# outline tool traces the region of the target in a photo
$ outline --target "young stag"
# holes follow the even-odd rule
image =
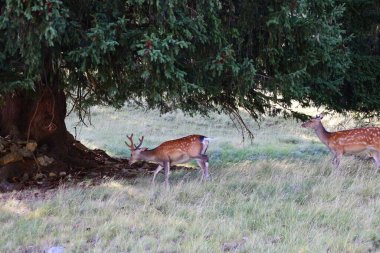
[[[379,169],[380,163],[380,128],[376,127],[361,128],[341,131],[333,132],[328,132],[324,127],[321,122],[323,116],[318,116],[317,116],[302,124],[302,127],[314,129],[321,142],[325,144],[330,150],[334,154],[333,164],[338,167],[342,156],[347,153],[353,154],[368,150],[370,154],[374,159],[377,169]]]
[[[209,179],[208,166],[208,157],[205,153],[208,147],[210,138],[200,135],[190,135],[182,138],[164,142],[157,147],[151,150],[144,148],[139,148],[142,144],[144,137],[139,138],[139,144],[135,145],[133,141],[133,133],[128,137],[130,144],[126,142],[124,143],[131,149],[131,156],[129,160],[129,166],[139,160],[148,161],[158,163],[158,167],[154,172],[152,183],[153,183],[157,174],[164,168],[165,174],[165,184],[169,186],[169,174],[170,166],[177,164],[186,162],[194,158],[202,170],[202,178]]]

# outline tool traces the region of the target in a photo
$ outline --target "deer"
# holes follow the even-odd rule
[[[127,135],[129,142],[125,141],[125,143],[131,151],[131,155],[129,161],[129,166],[140,160],[152,162],[159,164],[153,174],[152,184],[154,184],[156,176],[162,169],[164,169],[165,175],[165,185],[169,187],[169,177],[170,167],[173,165],[187,162],[190,160],[195,160],[202,170],[202,175],[201,180],[205,179],[209,181],[210,177],[208,170],[208,157],[205,153],[207,150],[209,142],[212,139],[201,135],[191,135],[177,139],[167,141],[162,143],[154,149],[148,150],[148,148],[140,148],[144,140],[144,136],[139,138],[139,143],[135,146],[133,139],[133,133],[129,136]]]
[[[369,151],[371,156],[374,160],[376,166],[378,171],[380,164],[380,127],[369,127],[346,130],[339,131],[335,132],[328,132],[324,127],[321,121],[323,119],[323,115],[317,115],[317,116],[302,124],[301,126],[305,128],[312,128],[322,143],[326,145],[333,154],[334,156],[333,160],[333,164],[338,169],[342,156],[345,154],[353,154],[365,151]]]

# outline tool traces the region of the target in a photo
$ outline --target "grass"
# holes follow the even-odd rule
[[[128,152],[123,142],[125,134],[133,132],[137,135],[144,135],[147,147],[153,147],[163,141],[193,133],[200,133],[214,138],[209,150],[211,182],[203,183],[199,181],[200,174],[198,170],[173,172],[170,177],[171,189],[165,189],[162,175],[158,176],[156,185],[150,185],[151,177],[139,177],[133,180],[106,180],[102,185],[94,187],[79,186],[73,187],[64,186],[48,193],[43,197],[32,197],[19,200],[17,192],[0,202],[0,252],[40,252],[49,247],[60,244],[68,252],[221,252],[224,244],[247,239],[235,252],[376,252],[380,236],[380,175],[375,171],[371,162],[351,157],[345,157],[339,170],[332,169],[330,156],[311,131],[299,127],[299,122],[274,118],[264,119],[260,128],[253,122],[249,122],[256,135],[253,144],[241,143],[241,138],[225,115],[211,115],[210,119],[199,117],[189,118],[178,112],[160,117],[156,113],[131,109],[115,112],[108,108],[94,108],[93,127],[77,127],[77,135],[86,145],[106,149],[110,154],[126,157]],[[325,120],[331,130],[345,119],[340,117],[336,121],[329,117]],[[72,130],[76,120],[70,117],[66,123]]]

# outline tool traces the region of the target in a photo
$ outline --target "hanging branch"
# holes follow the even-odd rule
[[[46,85],[48,89],[49,90],[52,97],[53,102],[52,109],[52,113],[51,111],[52,116],[49,124],[43,128],[50,130],[48,131],[52,131],[56,130],[57,126],[53,123],[53,121],[55,117],[55,97],[52,90],[51,89],[49,85]],[[46,79],[46,73],[45,75],[45,81]]]
[[[83,101],[84,101],[95,92],[96,84],[97,84],[95,78],[87,72],[86,73],[86,78],[87,82],[89,85],[85,88],[84,88],[79,85],[77,87],[75,94],[71,92],[67,93],[73,103],[70,110],[69,111],[66,115],[67,116],[75,110],[76,110],[78,114],[79,122],[76,124],[78,125],[81,123],[87,127],[88,127],[88,123],[87,125],[85,121],[87,119],[89,123],[89,125],[92,125],[91,118],[91,112],[90,108],[85,108],[87,107],[83,106]]]
[[[39,106],[44,95],[44,91],[43,93],[40,97],[37,103],[36,108],[30,121],[29,122],[27,136],[27,143],[29,142],[31,129],[32,122],[33,122],[36,116]]]
[[[246,133],[248,136],[248,137],[252,144],[254,137],[254,135],[241,116],[240,113],[237,108],[233,108],[229,107],[227,108],[227,112],[230,118],[233,123],[234,127],[241,133],[242,137],[242,141],[244,144]]]

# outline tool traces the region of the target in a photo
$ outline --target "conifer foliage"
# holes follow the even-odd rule
[[[1,134],[12,132],[22,138],[33,138],[40,141],[57,144],[55,132],[65,132],[66,101],[69,97],[74,109],[81,117],[91,105],[105,104],[120,108],[127,101],[143,102],[150,108],[158,108],[163,112],[179,109],[189,113],[199,112],[204,113],[214,110],[230,113],[234,119],[243,124],[239,115],[239,108],[244,108],[255,118],[265,113],[291,113],[289,107],[292,101],[298,101],[303,105],[317,104],[339,111],[349,110],[371,112],[379,110],[379,11],[375,1],[291,0],[268,1],[262,0],[106,0],[2,0],[0,6],[0,91],[2,103]]]

